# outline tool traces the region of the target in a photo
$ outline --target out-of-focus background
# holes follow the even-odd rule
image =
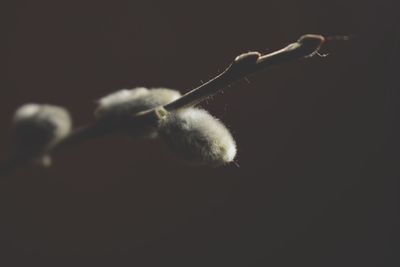
[[[249,78],[249,83],[243,81],[203,105],[231,128],[238,145],[237,164],[218,168],[189,166],[178,159],[160,142],[113,137],[91,141],[57,155],[53,167],[47,170],[29,166],[0,181],[0,266],[333,266],[399,266],[398,213],[396,203],[399,172],[400,148],[399,92],[398,71],[400,39],[397,1],[315,1],[149,1],[39,1],[4,1],[1,8],[0,97],[0,158],[6,159],[11,150],[10,117],[19,105],[29,102],[58,104],[69,108],[77,126],[92,121],[95,100],[117,89],[140,86],[153,87],[164,86],[186,92],[222,71],[237,54],[253,50],[267,52],[284,46],[306,33],[318,33],[326,36],[352,35],[351,41],[330,43],[321,51],[330,55],[325,58],[317,57],[279,66]]]

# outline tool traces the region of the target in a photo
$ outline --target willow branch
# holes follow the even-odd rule
[[[53,153],[63,149],[90,139],[118,132],[123,132],[129,129],[130,131],[157,124],[159,117],[159,112],[163,110],[167,111],[171,111],[198,104],[209,97],[226,88],[238,81],[248,76],[266,69],[280,64],[297,60],[315,55],[319,50],[325,40],[324,36],[308,34],[303,36],[297,41],[281,49],[271,53],[263,55],[258,52],[250,52],[239,55],[235,59],[226,70],[209,81],[194,89],[184,95],[178,99],[164,106],[138,113],[118,122],[99,122],[79,128],[58,143],[42,152],[44,154]],[[30,155],[23,157],[16,157],[0,165],[0,176],[8,173],[31,160],[34,156]],[[33,155],[37,157],[40,155]]]
[[[222,73],[209,81],[185,94],[179,99],[163,107],[168,111],[172,111],[187,106],[191,106],[199,103],[205,99],[215,94],[219,91],[248,76],[273,66],[281,64],[286,62],[293,61],[306,57],[315,55],[318,51],[325,40],[323,36],[310,34],[303,36],[296,42],[274,52],[262,56],[259,52],[250,52],[237,56],[228,68]]]

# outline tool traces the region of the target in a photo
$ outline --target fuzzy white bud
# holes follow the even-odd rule
[[[169,103],[179,98],[181,95],[178,91],[165,88],[155,88],[149,89],[142,87],[131,89],[124,89],[110,94],[98,100],[98,106],[95,111],[95,115],[98,120],[109,121],[114,121],[123,120],[124,118],[132,116],[136,113],[158,107]],[[136,129],[130,133],[137,136],[152,138],[157,137],[157,132],[155,127],[150,126],[144,129]]]
[[[98,100],[98,106],[95,112],[96,117],[99,119],[119,119],[127,116],[131,116],[136,113],[167,104],[179,98],[181,95],[178,91],[164,88],[157,88],[149,89],[142,87],[131,89],[123,89],[110,94]]]
[[[17,109],[13,118],[16,148],[18,153],[22,154],[37,153],[43,151],[48,147],[59,141],[70,133],[72,125],[70,114],[68,112],[65,108],[57,106],[44,104],[25,104]]]
[[[194,108],[187,108],[168,113],[159,121],[159,135],[171,148],[179,156],[184,159],[197,163],[208,164],[216,166],[228,163],[234,160],[237,151],[235,142],[230,132],[219,120],[215,118],[206,111],[202,109]]]

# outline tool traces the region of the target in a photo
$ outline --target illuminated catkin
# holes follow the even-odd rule
[[[194,108],[187,108],[168,113],[159,120],[159,135],[177,155],[183,159],[196,163],[212,165],[216,166],[226,164],[234,160],[237,151],[235,142],[230,132],[219,120],[215,118],[206,111],[202,109]]]
[[[58,142],[70,133],[72,125],[72,121],[69,113],[65,108],[57,106],[44,104],[25,104],[17,109],[14,115],[13,119],[16,151],[20,154],[36,154],[45,150],[50,146]]]
[[[142,87],[131,89],[123,89],[110,94],[98,100],[98,106],[95,112],[96,117],[99,119],[122,119],[127,116],[131,116],[139,112],[154,108],[158,106],[167,104],[179,98],[181,95],[178,91],[164,88],[157,88],[149,89]]]
[[[136,128],[130,129],[129,125],[125,125],[125,119],[130,117],[139,112],[151,109],[163,105],[167,104],[179,98],[181,95],[178,91],[165,88],[155,88],[149,89],[142,87],[131,89],[123,89],[110,94],[102,98],[98,102],[98,106],[95,112],[95,115],[98,120],[106,122],[117,123],[121,121],[127,132],[133,136],[147,138],[153,138],[157,137],[157,132],[156,127],[150,125],[139,129]]]

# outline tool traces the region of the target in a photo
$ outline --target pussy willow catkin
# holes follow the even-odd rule
[[[161,139],[165,141],[174,152],[183,159],[197,163],[219,166],[233,161],[237,152],[236,144],[231,134],[225,125],[211,115],[205,110],[197,108],[187,108],[172,112],[168,112],[159,120],[159,134]]]
[[[60,140],[62,139],[70,133],[72,125],[71,117],[69,113],[65,108],[53,105],[43,104],[35,104],[26,104],[18,108],[15,113],[13,119],[15,139],[15,146],[18,154],[34,154],[43,151]]]
[[[125,116],[131,116],[138,112],[150,109],[162,105],[164,105],[177,99],[182,95],[178,91],[165,88],[157,88],[149,89],[142,87],[131,89],[124,89],[117,91],[105,96],[98,100],[98,106],[95,112],[96,117],[99,119],[118,119]]]
[[[142,87],[131,89],[123,89],[110,94],[98,100],[98,106],[94,113],[98,121],[118,121],[134,115],[139,112],[143,111],[167,104],[177,99],[181,96],[180,92],[175,90],[164,88],[155,88],[149,89]],[[157,136],[157,130],[153,127],[150,126],[142,129],[135,129],[130,132],[132,135],[141,137],[154,138]]]

